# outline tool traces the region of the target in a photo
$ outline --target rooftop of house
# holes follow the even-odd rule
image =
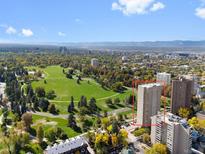
[[[161,84],[159,83],[149,83],[147,84],[138,85],[140,86],[138,87],[149,88],[157,86],[161,86]]]
[[[79,136],[77,137],[68,139],[59,143],[60,144],[56,144],[56,143],[52,146],[48,146],[45,151],[46,151],[47,154],[51,154],[62,153],[70,151],[74,149],[76,149],[83,146],[83,145],[87,145],[87,143],[86,143],[84,138]]]

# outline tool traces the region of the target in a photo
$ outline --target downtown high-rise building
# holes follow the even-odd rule
[[[171,79],[171,74],[164,72],[162,73],[157,73],[157,82],[163,83],[161,84],[163,85],[170,85]]]
[[[191,102],[193,91],[193,82],[194,81],[183,78],[181,78],[177,80],[173,80],[172,83],[171,101],[171,112],[175,114],[179,112],[177,111],[182,107],[184,107],[189,108],[191,104]]]
[[[156,115],[152,117],[151,116],[152,121],[151,132],[151,140],[152,144],[159,143],[166,144],[166,145],[168,149],[171,154],[187,154],[191,153],[192,140],[191,133],[191,128],[187,123],[187,121],[178,116],[175,115],[171,113],[166,113],[166,115],[163,114],[165,113],[160,113]]]
[[[147,84],[139,85],[138,87],[137,104],[137,124],[143,126],[149,126],[151,123],[151,116],[156,115],[160,109],[160,101],[162,89],[162,87],[160,83],[149,83],[151,84]]]

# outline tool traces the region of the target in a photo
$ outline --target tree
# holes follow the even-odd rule
[[[39,101],[39,107],[45,112],[49,111],[48,110],[48,107],[50,103],[49,102],[49,101],[43,98],[42,97]]]
[[[119,132],[119,128],[117,120],[113,120],[112,123],[112,133],[114,134],[118,134]]]
[[[113,99],[109,98],[105,100],[105,103],[108,105],[112,105],[113,103],[112,104],[112,100]]]
[[[71,101],[69,105],[68,106],[68,112],[70,112],[70,113],[74,111],[74,99],[72,95],[71,97]]]
[[[112,146],[115,147],[116,147],[118,143],[118,139],[116,135],[117,134],[112,134],[111,137]]]
[[[101,126],[101,119],[98,117],[95,124],[96,128],[100,128]]]
[[[118,139],[119,143],[124,145],[126,148],[128,144],[127,140],[128,136],[128,132],[124,129],[121,129],[118,135]]]
[[[123,116],[122,114],[118,114],[117,118],[119,123],[122,123],[124,121]]]
[[[77,80],[77,84],[80,84],[80,80],[78,78]]]
[[[28,84],[26,88],[26,94],[30,96],[31,97],[33,97],[34,93],[33,89],[31,85],[32,84]]]
[[[72,75],[73,74],[67,73],[66,76],[67,78],[72,79],[73,78]]]
[[[138,129],[134,131],[134,135],[136,136],[140,136],[146,133],[149,133],[149,130],[146,128],[138,128]]]
[[[51,127],[46,133],[46,135],[45,135],[49,142],[50,141],[52,143],[56,141],[58,139],[63,139],[64,140],[68,138],[64,131],[60,128],[58,127]]]
[[[36,93],[38,97],[45,97],[45,95],[46,93],[44,88],[42,87],[37,87],[35,90]]]
[[[95,98],[93,97],[92,97],[89,102],[89,106],[88,106],[90,111],[92,112],[90,113],[95,113],[97,111],[97,107]]]
[[[133,103],[133,96],[134,98],[134,102],[136,99],[136,97],[132,95],[131,95],[127,97],[126,97],[125,101],[125,105],[132,105]]]
[[[68,117],[68,127],[70,127],[74,129],[76,129],[77,126],[74,115],[72,114],[71,113]]]
[[[57,113],[56,109],[55,104],[50,104],[48,108],[48,111],[53,114],[56,114]]]
[[[123,85],[123,83],[121,82],[116,82],[116,83],[112,85],[112,90],[118,92],[122,92],[124,90]]]
[[[114,99],[114,104],[119,104],[120,103],[120,99],[118,97]]]
[[[84,107],[80,107],[79,109],[79,113],[82,117],[83,116],[90,113],[89,109],[88,108],[83,106]]]
[[[49,90],[46,94],[46,98],[49,99],[53,99],[57,96],[56,95],[54,90]]]
[[[53,127],[49,129],[46,133],[46,139],[47,137],[48,141],[52,142],[56,142],[54,141],[58,138],[56,138],[56,134],[55,127],[54,129]]]
[[[87,100],[85,96],[81,96],[81,98],[78,104],[79,109],[81,107],[87,107]]]
[[[190,114],[190,110],[187,108],[183,108],[181,107],[178,112],[180,117],[188,119],[186,118],[188,118]]]
[[[201,103],[201,108],[204,112],[205,111],[205,101]]]
[[[38,126],[37,130],[37,134],[38,142],[41,144],[43,142],[44,134],[43,127],[42,126]]]
[[[197,118],[198,117],[194,117],[188,120],[188,124],[192,127],[196,129],[199,129],[200,128],[199,121]]]
[[[166,145],[158,143],[157,143],[153,145],[151,149],[150,147],[150,149],[146,151],[146,154],[167,154],[168,152]]]
[[[27,132],[30,128],[31,123],[32,125],[32,114],[30,113],[24,113],[22,116],[22,121],[24,122]]]
[[[40,110],[38,109],[39,105],[39,101],[37,97],[36,96],[35,94],[32,98],[33,108],[36,110]]]
[[[108,113],[105,109],[104,111],[104,117],[107,117],[108,115]]]
[[[144,133],[142,137],[142,138],[143,143],[147,143],[146,144],[150,143],[150,135],[148,133]]]
[[[105,117],[101,119],[101,121],[103,128],[107,128],[109,124],[109,119],[106,117]]]

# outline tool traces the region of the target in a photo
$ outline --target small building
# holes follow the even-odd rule
[[[205,98],[205,85],[200,85],[197,90],[196,96],[201,99],[204,98]]]
[[[91,61],[91,66],[95,67],[99,66],[99,62],[98,59],[94,58],[92,58]]]
[[[122,61],[127,61],[128,59],[128,57],[126,56],[122,56]]]
[[[162,82],[162,84],[169,85],[170,85],[171,79],[171,74],[164,72],[162,73],[157,73],[157,82]]]

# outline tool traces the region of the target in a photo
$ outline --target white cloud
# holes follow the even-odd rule
[[[63,37],[67,35],[66,34],[62,32],[58,32],[58,35]]]
[[[203,19],[205,19],[205,8],[196,8],[195,13],[195,15]]]
[[[161,9],[164,9],[165,7],[165,5],[164,4],[160,2],[155,2],[157,3],[154,3],[152,7],[151,6],[150,11],[157,11]]]
[[[16,34],[17,32],[17,31],[14,27],[10,26],[6,28],[6,33],[9,34]]]
[[[150,12],[148,11],[153,11],[153,9],[155,9],[154,11],[156,11],[160,9],[162,9],[166,6],[163,3],[159,2],[155,2],[155,0],[118,0],[118,2],[113,2],[112,5],[112,10],[118,10],[122,12],[122,13],[126,15],[139,14],[144,14]]]
[[[23,28],[21,32],[23,36],[28,37],[29,37],[33,36],[33,33],[31,29],[27,29]]]

